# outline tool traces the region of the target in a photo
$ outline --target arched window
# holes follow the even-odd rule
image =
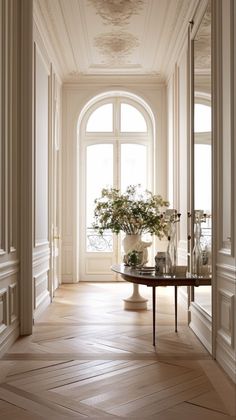
[[[94,199],[101,196],[101,190],[105,187],[112,187],[125,190],[128,185],[141,184],[143,188],[152,188],[153,154],[153,125],[149,113],[141,103],[128,97],[119,95],[96,101],[86,111],[80,125],[80,160],[81,164],[80,179],[80,230],[81,234],[80,247],[80,259],[81,275],[83,279],[94,279],[95,275],[92,275],[92,267],[96,267],[96,273],[99,271],[98,266],[102,267],[103,275],[110,277],[110,265],[121,258],[120,245],[120,239],[108,231],[102,239],[92,228],[94,217]],[[96,274],[96,280],[101,280],[101,276]]]

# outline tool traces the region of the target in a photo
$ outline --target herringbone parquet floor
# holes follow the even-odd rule
[[[178,333],[174,333],[174,315],[173,292],[170,288],[157,288],[157,348],[152,347],[152,315],[150,302],[148,311],[124,311],[122,299],[131,294],[132,285],[125,283],[81,283],[77,285],[63,285],[57,292],[53,302],[35,323],[33,335],[19,339],[0,361],[0,420],[79,419],[119,419],[198,420],[220,420],[235,419],[235,387],[208,353],[188,327],[185,311],[180,309]],[[151,291],[144,286],[141,293],[151,299]]]

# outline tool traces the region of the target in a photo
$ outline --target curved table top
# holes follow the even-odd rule
[[[117,265],[111,265],[111,270],[121,275],[123,279],[129,282],[140,284],[153,287],[160,286],[190,286],[211,285],[211,276],[201,276],[193,275],[189,273],[184,274],[168,275],[169,274],[157,275],[155,273],[155,269],[148,269],[148,267],[142,269],[134,268],[127,266],[123,264]]]

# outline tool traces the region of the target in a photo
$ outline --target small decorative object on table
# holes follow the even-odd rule
[[[157,275],[160,274],[164,274],[166,271],[166,252],[157,252],[156,256],[155,257],[155,272]]]

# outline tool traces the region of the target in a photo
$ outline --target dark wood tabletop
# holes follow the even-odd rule
[[[116,265],[112,265],[111,270],[121,275],[122,278],[127,281],[152,287],[165,286],[190,286],[211,285],[211,276],[209,275],[199,276],[188,273],[178,273],[175,275],[164,274],[162,275],[157,275],[154,268],[145,267],[142,269],[129,267],[124,264],[120,264]]]

